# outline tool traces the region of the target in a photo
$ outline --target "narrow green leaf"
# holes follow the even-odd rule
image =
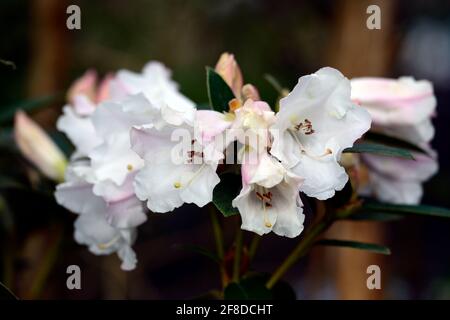
[[[173,246],[175,247],[175,248],[200,254],[212,260],[217,263],[220,263],[220,260],[216,254],[215,254],[209,250],[201,246],[188,244],[178,244]]]
[[[378,212],[374,211],[376,212],[359,212],[355,214],[349,215],[346,219],[350,220],[359,221],[377,221],[386,222],[399,220],[403,218],[404,218],[404,216],[397,214]]]
[[[240,176],[233,173],[225,173],[220,176],[221,181],[215,188],[213,192],[213,202],[219,211],[226,217],[238,214],[237,208],[232,208],[232,200],[239,194],[241,187],[242,182]]]
[[[17,296],[16,296],[11,292],[9,288],[7,288],[4,284],[0,282],[0,300],[18,300]]]
[[[270,74],[266,74],[265,73],[264,78],[277,92],[280,96],[283,92],[283,88],[280,83],[275,77]]]
[[[423,149],[416,145],[406,141],[390,136],[381,133],[370,131],[364,135],[364,140],[374,142],[372,143],[377,143],[393,147],[395,147],[426,154],[428,153]]]
[[[354,145],[353,147],[347,148],[342,152],[347,153],[369,153],[383,156],[394,157],[398,157],[413,160],[414,158],[409,150],[393,147],[392,147],[381,144],[366,142],[361,142]]]
[[[361,212],[382,212],[388,214],[416,215],[427,216],[432,216],[439,217],[450,218],[450,210],[445,208],[431,206],[425,205],[406,205],[392,204],[376,202],[367,202],[362,205]]]
[[[375,253],[387,255],[390,255],[391,253],[390,249],[384,246],[375,244],[359,242],[357,241],[344,240],[332,239],[324,239],[317,242],[315,243],[318,245],[335,246],[339,247],[350,248],[368,251]]]
[[[207,89],[209,101],[210,104],[215,111],[222,112],[227,112],[229,109],[228,103],[235,97],[231,89],[219,74],[214,71],[215,70],[207,66],[206,70],[207,76]]]
[[[1,110],[0,115],[0,122],[7,122],[12,120],[17,110],[22,110],[28,112],[36,110],[40,108],[45,107],[54,102],[59,98],[61,98],[61,94],[50,95],[41,97],[34,99],[23,101],[11,105],[5,106],[1,106],[0,109]]]

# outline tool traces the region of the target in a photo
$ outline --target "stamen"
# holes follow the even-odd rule
[[[272,226],[271,222],[269,221],[268,214],[266,210],[267,207],[268,209],[272,208],[272,204],[270,202],[272,199],[272,194],[269,190],[268,193],[264,187],[256,186],[257,190],[255,192],[256,195],[259,200],[261,200],[262,204],[263,213],[264,217],[263,216],[265,226],[270,229]]]
[[[228,104],[229,108],[230,111],[233,112],[240,108],[242,105],[242,101],[236,98],[232,98],[234,99],[230,100]]]
[[[127,165],[127,170],[130,171],[134,170],[133,169],[133,166],[130,164]]]
[[[309,120],[308,119],[304,119],[304,122],[300,122],[294,126],[294,128],[296,131],[300,131],[306,135],[310,135],[314,133],[315,131],[312,126],[312,122]]]
[[[102,250],[103,250],[107,249],[113,245],[120,239],[120,235],[117,235],[117,236],[110,240],[109,242],[105,243],[101,243],[97,245],[98,248]]]
[[[181,188],[181,183],[177,181],[177,183],[176,181],[173,185],[175,186],[173,187],[177,189]]]

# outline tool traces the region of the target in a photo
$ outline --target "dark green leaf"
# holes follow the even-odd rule
[[[369,131],[364,136],[364,140],[389,146],[405,149],[416,152],[423,153],[427,154],[427,152],[418,146],[406,141],[377,132]]]
[[[18,299],[5,285],[0,282],[0,300],[18,300]]]
[[[225,288],[224,293],[224,299],[227,300],[246,300],[250,299],[246,291],[240,284],[236,283],[232,282],[234,283],[231,283]]]
[[[425,205],[406,205],[392,204],[376,202],[365,202],[360,210],[363,212],[382,212],[388,214],[416,215],[431,216],[450,218],[450,210],[445,208],[431,206]]]
[[[52,95],[46,96],[30,100],[23,101],[7,106],[1,106],[0,109],[1,110],[0,115],[0,122],[4,122],[11,121],[14,117],[16,111],[21,110],[28,112],[33,111],[40,108],[45,107],[54,102],[62,96],[59,94]]]
[[[375,244],[367,243],[360,242],[347,240],[329,239],[324,239],[317,242],[315,243],[318,245],[334,246],[348,248],[363,250],[386,255],[390,255],[391,253],[390,249],[384,246],[379,245]]]
[[[198,110],[212,110],[212,108],[210,104],[208,103],[201,103],[197,105],[196,108]]]
[[[238,214],[238,210],[232,207],[232,200],[239,194],[242,184],[240,176],[233,173],[225,173],[220,176],[221,181],[215,188],[213,192],[213,202],[219,211],[226,217]]]
[[[256,273],[243,278],[239,283],[230,283],[224,291],[224,298],[227,300],[268,300],[272,299],[277,300],[295,300],[296,296],[295,292],[289,284],[283,281],[279,281],[271,290],[267,289],[265,285],[270,277],[270,274],[260,273]]]
[[[412,155],[409,150],[393,147],[392,147],[381,144],[366,142],[361,142],[354,145],[353,147],[347,148],[342,152],[347,153],[369,153],[378,155],[382,156],[397,157],[413,160],[414,159]]]
[[[207,76],[207,90],[208,94],[209,102],[213,109],[219,112],[228,112],[229,108],[228,104],[230,100],[234,99],[235,97],[231,89],[219,74],[215,72],[212,68],[208,67],[206,68]]]
[[[179,249],[192,252],[197,253],[206,257],[212,260],[217,263],[220,263],[220,260],[216,254],[205,248],[200,246],[187,244],[183,245],[181,244],[180,244],[173,246],[177,249]]]
[[[350,216],[346,218],[346,219],[358,221],[366,221],[364,220],[373,221],[383,221],[381,222],[393,221],[402,219],[404,216],[396,214],[392,214],[380,212],[358,212],[358,213],[350,215]]]

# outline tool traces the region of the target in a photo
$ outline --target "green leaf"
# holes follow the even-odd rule
[[[197,245],[185,244],[178,244],[173,246],[175,247],[175,248],[200,254],[210,259],[219,264],[220,260],[216,254],[205,248]]]
[[[383,156],[394,157],[398,157],[413,160],[414,158],[409,150],[393,147],[392,147],[381,144],[366,142],[361,142],[354,145],[353,147],[347,148],[342,152],[347,153],[369,153],[378,155]]]
[[[421,153],[427,154],[427,152],[423,149],[416,145],[406,141],[377,132],[369,131],[364,136],[364,140],[389,146],[405,149]]]
[[[357,241],[344,240],[332,239],[324,239],[317,242],[315,243],[318,245],[335,246],[339,247],[350,248],[368,251],[375,253],[387,255],[390,255],[391,253],[390,249],[384,246],[375,244],[359,242]]]
[[[283,88],[280,83],[275,77],[270,74],[266,74],[265,73],[264,78],[277,92],[280,96],[283,92]]]
[[[388,214],[414,215],[427,216],[432,216],[439,217],[450,218],[450,210],[445,208],[431,206],[425,205],[406,205],[392,204],[376,202],[365,202],[360,210],[363,212],[382,212]]]
[[[225,288],[224,293],[224,299],[227,300],[246,300],[250,299],[248,294],[244,288],[240,284],[236,283],[232,282],[234,283],[231,283]]]
[[[18,299],[4,284],[0,282],[0,300],[18,300]]]
[[[22,110],[28,112],[36,110],[40,108],[45,107],[54,102],[61,97],[61,94],[56,94],[40,97],[35,99],[23,101],[11,105],[5,106],[1,106],[0,109],[1,110],[0,115],[0,122],[7,122],[12,120],[17,110]]]
[[[229,109],[229,101],[235,98],[235,97],[231,89],[219,74],[215,72],[212,68],[208,67],[206,68],[207,76],[207,89],[209,101],[210,104],[215,111],[222,112],[227,112]]]
[[[295,292],[289,284],[283,281],[279,281],[271,290],[267,289],[265,285],[270,277],[270,275],[265,273],[255,273],[241,279],[239,283],[232,282],[224,289],[224,300],[229,300],[295,300],[296,296]]]
[[[213,202],[219,211],[226,217],[238,214],[237,208],[232,208],[232,200],[239,194],[242,184],[240,175],[237,175],[233,173],[225,173],[220,176],[221,181],[215,188],[213,192]]]
[[[394,221],[402,219],[404,216],[397,214],[392,214],[380,212],[359,212],[351,215],[346,218],[346,219],[350,220],[359,221],[379,221],[383,222]]]

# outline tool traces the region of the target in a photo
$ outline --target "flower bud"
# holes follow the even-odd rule
[[[229,86],[232,90],[236,98],[241,98],[241,91],[243,84],[243,79],[241,71],[238,64],[235,59],[233,54],[228,53],[224,52],[220,57],[216,65],[215,70],[224,80]]]
[[[23,111],[18,111],[15,116],[14,135],[16,143],[24,157],[36,166],[44,175],[53,180],[58,181],[64,181],[64,173],[67,161],[63,153],[39,125],[32,120]]]
[[[247,84],[242,87],[242,91],[243,99],[245,100],[250,99],[254,101],[258,101],[261,100],[260,97],[259,93],[255,86],[254,86],[251,84]]]
[[[84,75],[75,81],[69,89],[67,95],[67,100],[71,103],[73,103],[76,96],[83,95],[90,99],[88,100],[95,101],[96,99],[96,91],[97,75],[96,71],[92,70],[87,70]]]

